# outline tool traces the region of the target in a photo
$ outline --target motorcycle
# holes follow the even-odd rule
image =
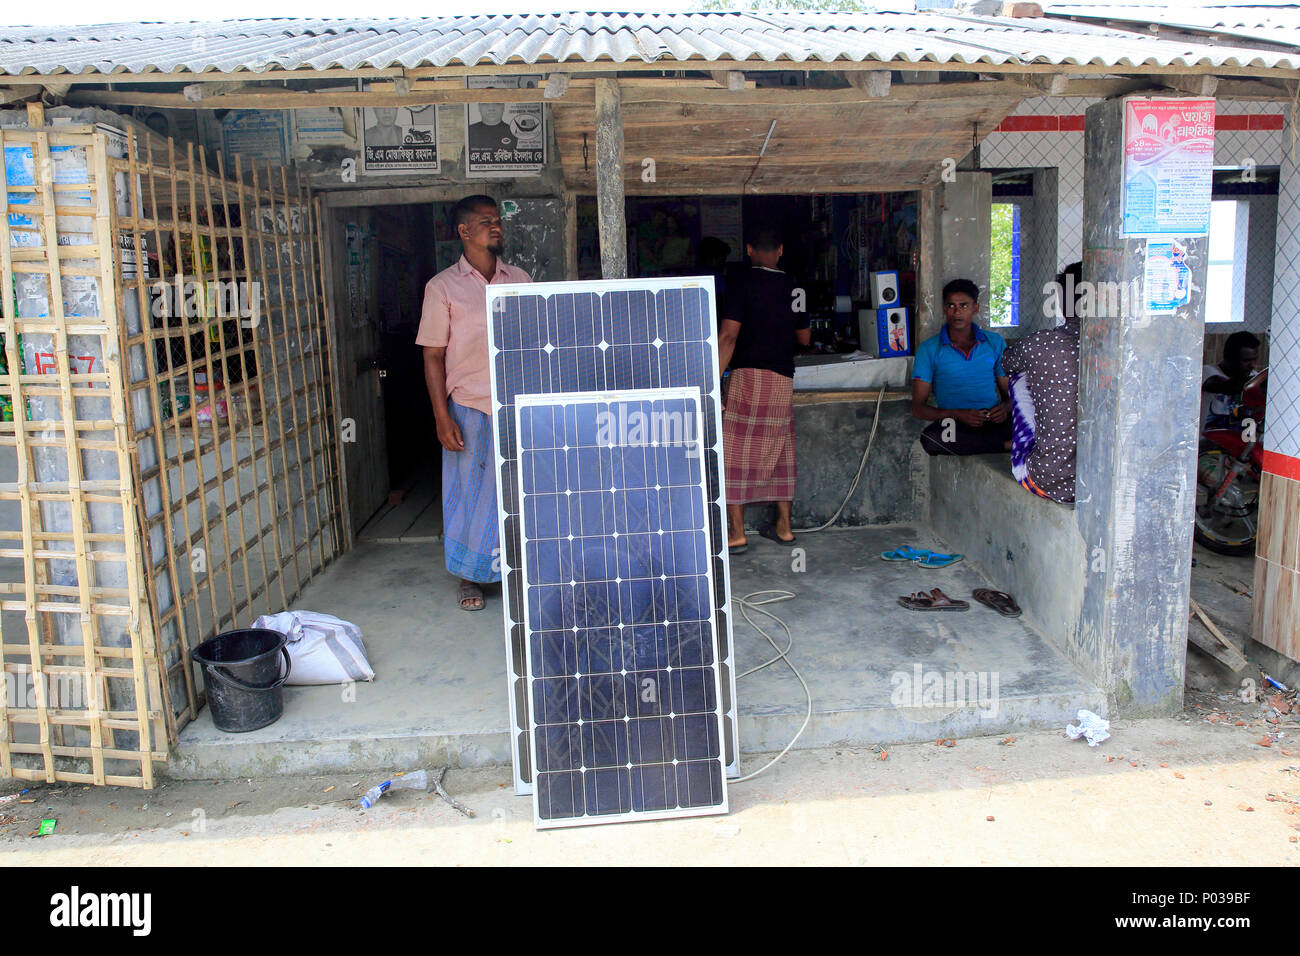
[[[1267,369],[1253,376],[1243,389],[1241,401],[1234,406],[1232,417],[1235,426],[1206,429],[1201,438],[1198,455],[1194,538],[1198,542],[1215,553],[1239,556],[1254,555],[1257,530],[1260,482],[1263,471],[1263,424],[1265,400],[1263,382]]]

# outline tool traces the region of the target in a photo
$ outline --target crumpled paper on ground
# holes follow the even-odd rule
[[[1109,721],[1086,709],[1081,709],[1076,713],[1080,725],[1067,724],[1065,731],[1072,740],[1076,740],[1081,736],[1085,738],[1089,746],[1094,747],[1110,737],[1109,728]]]

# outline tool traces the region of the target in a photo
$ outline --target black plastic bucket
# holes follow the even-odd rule
[[[222,731],[237,733],[256,730],[275,722],[283,713],[282,687],[292,668],[284,635],[268,629],[246,629],[226,632],[204,642],[192,651],[192,657],[202,668],[205,690],[215,726]],[[279,663],[283,657],[283,675]]]

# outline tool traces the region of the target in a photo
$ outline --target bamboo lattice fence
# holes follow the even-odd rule
[[[0,376],[0,412],[11,407],[13,421],[0,422],[0,529],[0,637],[6,681],[0,704],[0,775],[36,779],[153,786],[153,764],[202,706],[202,687],[188,655],[203,639],[287,607],[343,547],[329,326],[321,291],[318,210],[303,183],[281,167],[207,160],[203,151],[140,133],[130,136],[82,127],[59,132],[0,130],[8,176],[0,181],[7,203],[0,242],[5,370]]]

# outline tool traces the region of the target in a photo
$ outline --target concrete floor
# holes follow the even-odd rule
[[[798,747],[861,746],[994,734],[1033,728],[1061,728],[1081,706],[1104,713],[1102,694],[1081,680],[1062,656],[1029,627],[975,604],[962,613],[917,613],[898,607],[897,596],[936,585],[955,598],[970,599],[970,591],[987,583],[962,563],[937,572],[879,560],[879,553],[902,543],[943,549],[942,543],[915,528],[886,527],[800,536],[804,571],[791,550],[753,535],[748,553],[731,559],[732,593],[741,596],[772,587],[793,591],[796,598],[771,607],[795,634],[791,657],[813,692],[813,718]],[[337,615],[360,625],[378,678],[355,688],[355,701],[335,686],[285,688],[285,714],[275,725],[245,735],[217,732],[207,712],[184,730],[168,771],[174,777],[204,779],[337,770],[385,769],[446,764],[467,767],[509,762],[500,590],[492,591],[484,613],[460,612],[437,544],[361,542],[310,585],[296,606]],[[750,754],[780,750],[797,731],[806,713],[805,695],[788,669],[778,663],[740,681],[738,689],[742,751]],[[922,680],[955,672],[982,674],[986,682],[980,702],[898,695],[909,687],[919,668]],[[773,657],[774,651],[736,612],[734,624],[739,671]]]

